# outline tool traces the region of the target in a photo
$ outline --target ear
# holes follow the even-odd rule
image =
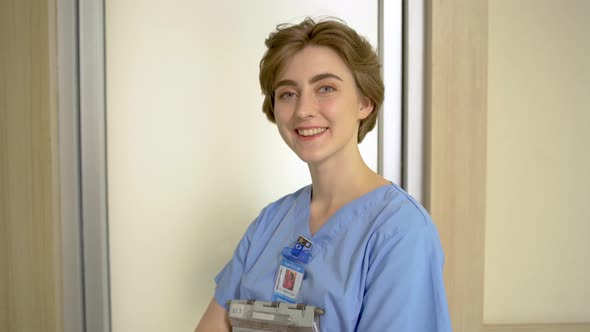
[[[364,96],[360,96],[360,101],[359,120],[362,120],[368,117],[374,109],[374,104],[372,100],[368,97]]]

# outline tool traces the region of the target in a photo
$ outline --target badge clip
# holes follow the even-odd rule
[[[311,248],[312,244],[312,242],[302,236],[299,236],[295,245],[291,250],[291,254],[295,256],[297,256],[302,252],[304,248],[309,249]]]

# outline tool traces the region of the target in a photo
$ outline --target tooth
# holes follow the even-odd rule
[[[325,128],[313,128],[309,129],[299,129],[298,132],[300,135],[305,136],[310,136],[318,134],[323,132],[327,129]]]

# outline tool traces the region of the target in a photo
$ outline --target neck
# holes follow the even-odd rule
[[[389,182],[369,168],[363,160],[357,148],[354,154],[343,160],[338,160],[332,159],[323,163],[309,165],[313,188],[312,204],[323,210],[335,209]]]

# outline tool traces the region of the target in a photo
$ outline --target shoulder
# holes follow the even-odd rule
[[[261,210],[261,215],[267,216],[271,216],[283,213],[287,210],[291,208],[296,204],[304,200],[304,196],[308,195],[311,186],[305,186],[292,193],[286,195],[270,203],[265,207]]]
[[[259,233],[271,230],[277,227],[280,222],[284,219],[284,217],[290,210],[299,208],[305,201],[309,195],[310,185],[303,187],[292,193],[286,195],[270,203],[262,209],[259,215],[249,228],[251,232]]]
[[[424,237],[436,243],[439,241],[438,231],[429,214],[421,204],[399,186],[392,184],[385,193],[381,197],[382,202],[379,204],[382,208],[375,220],[373,231],[373,236],[381,240],[388,240],[397,239],[409,236],[418,237]]]

